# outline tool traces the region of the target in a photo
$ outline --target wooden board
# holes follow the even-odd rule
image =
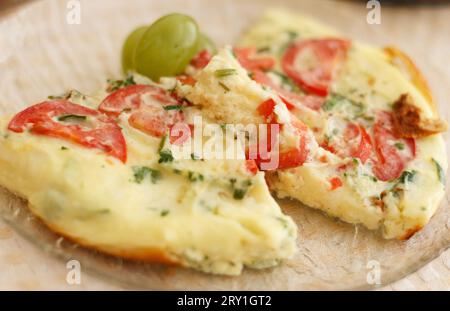
[[[217,2],[201,0],[143,1],[109,0],[81,1],[81,24],[67,23],[67,1],[44,1],[12,7],[0,15],[0,114],[12,113],[51,94],[58,94],[70,88],[88,92],[100,86],[106,78],[120,76],[119,51],[124,38],[133,27],[150,22],[164,13],[179,11],[195,16],[202,28],[220,45],[233,42],[272,1],[242,0]],[[366,278],[366,262],[375,257],[382,261],[382,286],[388,282],[414,270],[437,254],[438,244],[444,242],[442,235],[450,231],[449,206],[445,200],[436,216],[425,231],[408,243],[386,242],[361,228],[335,222],[314,211],[291,202],[282,202],[285,211],[293,216],[300,226],[299,254],[280,268],[257,273],[247,272],[241,277],[226,280],[186,271],[172,271],[161,276],[156,272],[133,270],[137,277],[140,273],[145,276],[142,282],[154,282],[155,288],[218,289],[305,289],[362,288]],[[381,46],[394,44],[410,54],[429,80],[444,118],[449,121],[450,109],[446,102],[450,96],[450,68],[446,65],[450,49],[447,35],[450,28],[450,7],[421,8],[382,7],[381,25],[369,25],[366,19],[367,11],[364,1],[314,1],[286,0],[277,2],[277,6],[285,6],[329,23],[351,37]],[[27,240],[5,223],[0,222],[0,289],[94,289],[122,289],[124,283],[114,281],[118,275],[97,275],[82,270],[82,285],[69,285],[66,280],[68,270],[65,263]],[[450,252],[447,251],[428,265],[404,279],[382,289],[450,289]],[[411,259],[416,252],[419,258]],[[125,272],[117,270],[117,274]]]

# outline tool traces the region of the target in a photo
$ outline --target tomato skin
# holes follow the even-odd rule
[[[343,60],[350,45],[350,41],[339,39],[330,38],[328,39],[312,39],[299,41],[291,45],[286,51],[282,59],[282,67],[284,72],[297,84],[308,93],[312,93],[323,97],[327,96],[330,85],[332,81],[338,64]],[[314,66],[309,66],[301,69],[297,68],[297,60],[300,56],[306,58],[309,62],[312,57],[315,62]]]
[[[355,138],[360,137],[360,140],[358,144],[350,147],[350,156],[355,158],[359,158],[364,165],[371,156],[372,154],[372,146],[371,139],[365,129],[362,125],[353,123],[349,123],[345,134],[344,135],[347,141]]]
[[[376,157],[373,169],[375,176],[382,181],[389,181],[400,177],[406,166],[411,160],[413,160],[416,154],[416,147],[414,139],[405,139],[401,140],[407,148],[408,153],[400,153],[398,149],[391,143],[401,139],[396,138],[392,129],[392,115],[388,112],[383,111],[378,114],[376,123],[374,126],[374,144],[376,153]]]
[[[190,64],[195,68],[198,69],[202,69],[207,66],[212,58],[212,57],[211,53],[207,50],[203,50],[191,60]]]
[[[147,93],[155,92],[155,94],[159,93],[158,89],[152,86],[146,85],[131,85],[120,89],[108,95],[102,102],[99,107],[99,111],[100,111],[112,117],[117,117],[123,112],[129,110],[133,110],[139,108],[141,104],[141,96]]]
[[[293,101],[297,102],[309,108],[317,111],[321,108],[325,101],[325,98],[313,95],[302,95],[290,92],[275,84],[272,80],[267,74],[260,70],[254,71],[252,76],[253,80],[260,84],[264,85],[268,87],[277,92],[284,102],[289,110],[294,110],[297,106],[297,104],[292,102]]]
[[[257,53],[256,48],[252,47],[248,47],[240,48],[235,47],[233,50],[239,63],[248,71],[263,70],[269,70],[275,66],[275,58],[268,56],[260,56],[256,55]]]
[[[149,135],[156,137],[163,137],[166,133],[170,126],[183,121],[183,114],[178,110],[173,110],[167,111],[164,107],[171,106],[180,106],[181,102],[162,89],[154,86],[146,85],[132,85],[120,89],[111,94],[103,100],[99,107],[100,111],[112,117],[117,118],[122,112],[131,112],[128,121],[131,126]],[[144,96],[152,99],[148,104],[143,99]]]
[[[184,75],[176,77],[178,78],[176,79],[183,84],[186,85],[194,86],[196,83],[197,82],[196,79],[191,76],[187,76]]]
[[[342,187],[343,184],[341,179],[338,177],[334,177],[329,180],[329,181],[331,185],[331,189],[329,190],[333,190],[332,191],[337,189],[341,187]]]
[[[257,107],[257,111],[264,119],[267,124],[273,124],[277,123],[276,114],[275,116],[274,109],[276,105],[275,101],[271,98],[262,103]]]
[[[253,176],[256,175],[259,171],[259,169],[255,160],[246,160],[245,164],[246,166],[247,171]]]
[[[307,159],[309,152],[307,147],[308,137],[308,127],[293,115],[291,115],[291,124],[295,129],[299,137],[299,146],[287,150],[279,151],[278,154],[278,166],[270,169],[282,169],[295,167],[303,165]],[[269,124],[266,141],[267,147],[267,152],[272,151],[272,146],[273,142],[271,138],[272,134],[270,124],[278,124],[274,110],[276,104],[273,99],[268,99],[261,104],[257,109],[259,114],[264,117],[268,125]],[[261,147],[260,145],[258,157],[255,160],[260,168],[262,162],[270,162],[270,159],[265,159],[268,157],[261,157]],[[275,133],[277,141],[279,133]],[[259,144],[261,144],[260,140]]]
[[[95,110],[63,100],[57,100],[43,102],[30,107],[19,113],[11,120],[8,126],[8,130],[18,133],[22,133],[28,129],[32,134],[48,136],[67,140],[85,147],[99,149],[125,163],[127,158],[126,142],[119,126],[110,118],[102,114]],[[64,124],[55,120],[57,118],[66,115],[75,115],[85,117],[89,117],[91,122],[95,127],[91,128],[87,128],[77,124]]]
[[[194,131],[195,127],[194,124],[181,123],[177,123],[171,126],[170,125],[169,135],[169,139],[170,143],[174,145],[181,146],[185,144],[189,139],[189,138],[194,137]]]

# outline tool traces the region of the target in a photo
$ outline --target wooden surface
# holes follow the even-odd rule
[[[450,30],[450,7],[432,8],[421,7],[417,8],[382,8],[382,25],[367,26],[365,15],[367,11],[359,2],[345,1],[331,1],[298,1],[300,6],[313,16],[316,12],[319,16],[323,5],[339,5],[345,9],[343,14],[348,14],[348,19],[340,19],[337,26],[352,37],[382,45],[394,43],[409,52],[417,62],[429,80],[441,109],[448,120],[449,110],[445,105],[450,97],[450,68],[447,63],[450,52],[450,43],[447,38]],[[68,271],[64,262],[54,258],[26,240],[0,219],[0,290],[7,290],[118,290],[123,288],[119,285],[91,275],[82,271],[81,285],[69,285],[66,280]],[[418,271],[399,281],[384,287],[380,290],[450,290],[450,251],[446,251],[438,258]],[[0,58],[0,65],[7,57],[8,51],[15,51],[10,47],[18,42],[4,42],[0,36],[0,51],[4,51]],[[48,90],[41,94],[38,88],[33,94],[22,97],[25,105],[36,98],[48,96]],[[5,18],[15,14],[20,14],[21,6],[9,7],[7,11],[0,11],[0,17]],[[57,93],[65,86],[63,80],[49,87]],[[12,25],[2,25],[2,19],[0,19],[0,33]],[[0,70],[0,83],[6,82],[9,77],[1,76]],[[114,75],[118,73],[107,69],[105,74]],[[235,35],[237,30],[229,29],[231,38]],[[317,7],[311,3],[320,3]],[[216,33],[209,34],[215,38]],[[332,25],[335,21],[329,20]],[[369,33],[371,38],[366,38]]]

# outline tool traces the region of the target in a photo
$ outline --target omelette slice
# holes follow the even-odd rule
[[[109,92],[90,97],[74,92],[68,96],[47,101],[30,107],[13,117],[2,117],[0,121],[0,185],[28,201],[30,210],[52,230],[84,246],[124,258],[184,266],[215,274],[239,275],[244,267],[261,268],[271,267],[292,256],[296,249],[296,227],[290,217],[283,215],[267,188],[263,173],[258,171],[253,162],[239,159],[227,161],[192,157],[178,159],[171,151],[173,138],[168,130],[173,124],[187,120],[198,113],[171,95],[163,86],[145,82],[135,85],[133,79],[109,85]],[[219,139],[213,136],[204,141]]]
[[[435,212],[444,194],[447,158],[441,133],[447,126],[438,116],[426,84],[413,64],[404,54],[393,48],[383,50],[356,43],[344,38],[335,31],[308,19],[280,11],[270,11],[246,33],[233,50],[222,51],[194,76],[197,81],[186,97],[202,109],[202,113],[220,122],[239,123],[259,123],[263,104],[272,99],[275,119],[262,121],[284,126],[280,136],[280,151],[291,138],[283,133],[284,129],[294,127],[301,122],[309,127],[300,137],[305,143],[294,142],[301,151],[287,159],[283,152],[279,152],[279,168],[266,172],[269,188],[282,198],[293,198],[349,223],[362,224],[372,230],[379,230],[384,238],[407,239],[426,225]],[[217,74],[225,69],[234,73],[226,76]],[[294,161],[301,153],[306,154],[303,161]]]

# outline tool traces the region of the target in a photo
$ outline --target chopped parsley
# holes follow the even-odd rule
[[[443,169],[439,163],[433,158],[432,157],[432,162],[435,164],[437,172],[438,179],[444,186],[445,184],[445,173]]]
[[[237,200],[241,200],[245,197],[247,190],[245,189],[234,189],[233,196],[233,198]]]
[[[181,105],[168,105],[170,106],[166,106],[165,105],[164,110],[168,111],[175,110],[182,110],[183,106]]]
[[[228,68],[230,69],[219,69],[215,71],[215,76],[219,78],[220,78],[228,76],[237,74],[237,70],[232,68]]]
[[[225,91],[226,92],[230,91],[230,88],[223,83],[219,81],[219,84]]]
[[[64,151],[68,150],[70,149],[64,146],[61,146],[61,150]]]
[[[162,210],[160,215],[162,216],[160,217],[165,217],[169,215],[170,211],[168,210]]]
[[[107,91],[108,93],[116,91],[121,88],[131,85],[135,85],[136,83],[134,80],[133,76],[129,76],[124,80],[108,80],[108,84]]]
[[[70,97],[70,92],[65,93],[60,95],[52,95],[48,96],[48,99],[52,100],[56,100],[67,99]]]
[[[134,181],[139,184],[141,184],[147,176],[150,176],[151,181],[154,185],[161,177],[161,172],[147,167],[134,166],[133,168],[134,176]]]
[[[294,40],[298,37],[298,33],[296,31],[290,30],[286,32],[288,35],[290,40]]]
[[[355,113],[356,116],[363,116],[363,113],[365,109],[364,105],[362,103],[356,102],[345,97],[339,94],[334,93],[329,96],[328,97],[322,107],[323,111],[330,111],[337,107],[338,106],[344,104],[348,104],[352,106],[356,110]]]
[[[344,98],[342,96],[338,95],[331,95],[326,101],[323,105],[322,108],[324,111],[329,111],[336,107]]]
[[[233,194],[233,198],[236,200],[240,200],[244,199],[244,198],[247,193],[249,189],[252,185],[252,181],[250,180],[246,180],[242,182],[240,186],[237,186],[237,180],[233,178],[234,179],[230,179],[231,187],[232,185]]]
[[[403,143],[399,142],[398,142],[393,145],[399,150],[404,150],[405,146]]]
[[[193,182],[202,181],[204,180],[204,176],[202,174],[190,171],[188,173],[188,177],[189,181]]]
[[[276,75],[280,78],[283,85],[288,85],[291,90],[297,90],[298,88],[289,77],[275,70],[270,70],[269,72]]]
[[[69,121],[85,121],[87,118],[87,116],[77,115],[73,114],[69,114],[67,115],[63,115],[58,117],[57,120],[62,122]]]
[[[160,158],[158,162],[159,163],[167,163],[175,161],[171,151],[166,149],[164,150],[160,150],[159,152]]]
[[[259,53],[270,52],[270,47],[268,46],[263,46],[265,47],[261,47],[257,49],[258,54]]]
[[[199,160],[199,158],[194,154],[196,153],[192,153],[191,155],[191,159],[195,161]]]
[[[414,178],[417,173],[417,171],[413,171],[415,170],[411,171],[404,171],[400,177],[399,180],[400,183],[405,184],[408,182],[413,182]]]

